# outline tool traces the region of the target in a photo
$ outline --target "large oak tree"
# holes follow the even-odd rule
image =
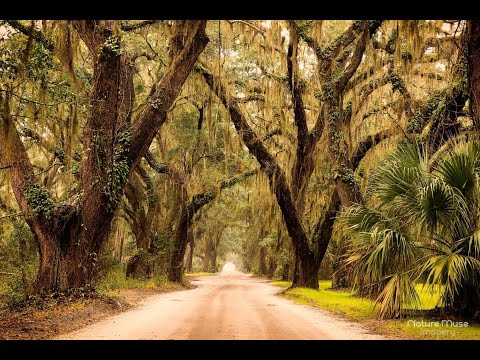
[[[347,153],[338,146],[338,135],[348,119],[348,113],[343,106],[343,97],[347,84],[355,73],[362,59],[367,43],[380,25],[381,21],[356,21],[344,32],[324,49],[320,48],[313,38],[306,38],[307,43],[313,48],[317,59],[317,70],[322,81],[322,93],[317,120],[312,129],[308,129],[306,111],[303,103],[301,79],[297,61],[297,52],[300,35],[300,30],[295,22],[290,22],[290,39],[287,56],[288,82],[292,98],[296,131],[296,149],[294,165],[291,170],[293,180],[289,183],[285,170],[264,143],[265,139],[260,138],[248,123],[246,114],[239,103],[233,100],[226,87],[206,66],[196,66],[197,71],[201,73],[209,86],[216,94],[228,111],[237,132],[244,144],[255,157],[269,179],[271,188],[279,205],[295,251],[295,265],[293,286],[303,286],[318,289],[318,271],[331,237],[335,215],[340,203],[348,205],[358,199],[358,191],[352,184],[348,175],[352,172],[350,159]],[[325,130],[328,137],[328,153],[330,162],[338,175],[334,180],[335,184],[330,200],[321,216],[316,222],[311,237],[305,228],[303,217],[303,207],[306,188],[315,166],[314,157],[316,145]]]
[[[205,33],[206,21],[174,21],[169,46],[170,63],[156,83],[139,111],[133,117],[135,102],[131,56],[121,43],[123,33],[119,21],[73,20],[71,24],[89,50],[93,64],[93,85],[90,95],[91,110],[83,130],[79,195],[81,199],[78,206],[56,204],[46,188],[40,184],[22,142],[10,108],[11,89],[1,94],[0,159],[2,164],[7,164],[13,192],[21,210],[27,215],[26,219],[39,245],[40,265],[36,283],[38,292],[47,292],[72,288],[86,287],[91,284],[94,277],[97,257],[110,232],[110,227],[130,175],[147,151],[156,133],[166,120],[168,111],[179,93],[198,57],[209,41]],[[35,41],[39,40],[51,44],[38,30],[33,31]]]

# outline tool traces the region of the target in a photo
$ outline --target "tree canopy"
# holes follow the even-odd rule
[[[475,315],[480,305],[478,223],[478,187],[480,163],[478,153],[480,66],[480,37],[478,21],[450,20],[39,20],[1,20],[0,25],[0,256],[6,270],[0,273],[0,287],[26,295],[66,291],[92,291],[108,269],[122,263],[126,276],[140,278],[165,274],[170,281],[181,282],[185,270],[217,271],[225,261],[234,261],[242,270],[292,280],[294,286],[317,288],[319,277],[333,278],[334,288],[351,287],[361,295],[376,298],[384,317],[399,316],[416,304],[416,283],[443,287],[441,306]]]

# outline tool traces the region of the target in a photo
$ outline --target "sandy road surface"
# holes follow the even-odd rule
[[[270,285],[264,281],[239,272],[225,272],[217,276],[200,277],[193,282],[199,286],[195,289],[152,296],[148,298],[137,308],[96,323],[74,332],[60,336],[59,339],[379,339],[383,337],[370,334],[358,324],[342,320],[328,312],[297,304],[274,295],[279,289]]]

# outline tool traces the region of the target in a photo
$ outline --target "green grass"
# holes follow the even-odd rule
[[[417,339],[480,339],[480,326],[471,324],[467,327],[462,327],[442,326],[441,320],[422,318],[418,317],[398,320],[378,320],[378,308],[372,300],[352,295],[352,291],[331,290],[331,280],[319,281],[320,291],[306,288],[299,288],[289,289],[284,292],[283,296],[296,302],[301,304],[313,306],[339,314],[350,320],[360,322],[378,332],[395,337]],[[420,284],[416,286],[420,299],[420,309],[426,310],[433,309],[439,301],[440,295],[439,289],[433,292]],[[272,281],[272,285],[287,289],[291,284],[291,282],[285,281]],[[439,327],[425,327],[413,322],[422,322],[439,321]]]
[[[437,285],[432,289],[428,288],[422,284],[416,284],[415,287],[420,299],[420,310],[429,310],[435,308],[440,301],[441,289],[439,285]]]
[[[284,293],[286,297],[302,304],[311,305],[327,310],[342,314],[354,320],[368,319],[376,315],[373,302],[367,299],[353,296],[350,291],[338,291],[328,290],[331,286],[331,281],[319,281],[320,291],[306,288],[296,288],[288,290]],[[285,288],[290,286],[292,282],[282,281],[276,281],[271,284]]]
[[[151,289],[163,286],[169,283],[165,276],[159,277],[159,276],[148,279],[141,279],[127,278],[125,275],[125,270],[120,266],[116,266],[111,269],[107,274],[103,280],[97,285],[97,291],[100,293],[108,293],[115,290],[122,289],[130,289],[149,288]]]
[[[185,276],[188,277],[192,277],[207,276],[211,276],[216,275],[216,273],[208,272],[197,272],[193,273],[185,273]]]

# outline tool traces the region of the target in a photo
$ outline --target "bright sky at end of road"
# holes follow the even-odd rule
[[[222,270],[222,272],[234,272],[236,269],[236,267],[234,263],[232,262],[226,262],[223,267]]]

